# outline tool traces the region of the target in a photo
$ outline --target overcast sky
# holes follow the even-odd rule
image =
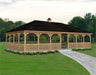
[[[81,16],[83,17],[86,13],[91,12],[93,14],[95,14],[96,12],[96,0],[0,0],[0,17],[4,19],[4,18],[8,18],[13,21],[16,21],[21,20],[27,22],[29,22],[35,20],[42,20],[46,21],[48,17],[49,19],[49,17],[53,20],[51,21],[58,22],[68,23],[68,21],[69,21],[75,16]]]

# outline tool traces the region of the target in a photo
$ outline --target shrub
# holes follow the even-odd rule
[[[75,51],[75,48],[73,48],[72,51]]]
[[[77,50],[77,51],[81,51],[83,49],[80,48],[78,49]]]
[[[24,53],[22,52],[17,51],[13,53],[18,54],[22,55]]]
[[[47,52],[42,52],[42,54],[47,54]]]
[[[33,55],[33,52],[30,52],[30,55]]]
[[[38,53],[34,52],[33,51],[33,55],[36,55]]]
[[[32,52],[26,52],[26,55],[32,55]]]
[[[39,52],[36,52],[36,54],[39,54]]]
[[[16,50],[15,54],[19,54],[18,50],[17,52]]]
[[[30,52],[25,52],[26,55],[30,55]]]
[[[11,50],[10,51],[11,53],[15,53]]]
[[[72,51],[83,51],[88,50],[92,50],[92,48],[87,48],[79,49],[81,48],[77,49],[73,48]]]
[[[57,53],[60,51],[56,50],[53,52]]]
[[[5,49],[5,51],[10,52],[10,50],[9,49]]]
[[[52,52],[51,51],[47,51],[48,54]]]
[[[26,53],[24,52],[21,54],[26,55]]]
[[[47,54],[51,53],[55,53],[55,51],[47,51]]]
[[[42,53],[44,52],[39,52],[40,55],[44,54]]]
[[[22,53],[24,52],[19,52],[20,55],[24,54]]]
[[[51,53],[55,53],[55,51],[51,51]]]
[[[17,51],[6,49],[5,50],[5,51],[10,52],[15,54],[26,55],[35,55],[39,54],[40,55],[44,54],[57,53],[59,51],[57,50],[44,52],[23,52]]]

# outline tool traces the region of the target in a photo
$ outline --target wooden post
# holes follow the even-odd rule
[[[83,48],[85,48],[85,44],[84,46],[85,42],[85,35],[81,36],[83,37]]]
[[[49,36],[50,36],[50,51],[51,49],[51,32]]]
[[[11,39],[11,35],[9,33],[9,44],[11,41],[10,42]]]
[[[37,35],[38,37],[38,52],[39,50],[39,34]]]
[[[90,44],[91,42],[91,35],[89,35],[90,37]]]
[[[26,52],[26,33],[24,33],[24,52]]]
[[[91,47],[91,35],[89,35],[90,39],[90,49]]]
[[[18,35],[16,35],[16,43],[18,43]]]
[[[20,44],[20,33],[18,33],[18,44]]]
[[[13,33],[13,43],[15,43],[15,35]]]
[[[69,34],[67,34],[67,49],[69,49]]]
[[[76,46],[76,50],[77,48],[77,35],[75,35],[76,41],[75,39]]]
[[[62,39],[61,34],[59,35],[60,37],[60,49],[61,51]]]

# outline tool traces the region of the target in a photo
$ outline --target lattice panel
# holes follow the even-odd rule
[[[52,43],[51,45],[51,49],[54,50],[60,50],[61,48],[60,47],[60,43]]]
[[[40,42],[39,46],[39,50],[50,50],[50,43],[43,43],[41,44]]]
[[[84,45],[85,48],[91,48],[91,43],[89,42],[85,42]]]
[[[37,51],[38,49],[38,45],[36,44],[26,44],[26,51]]]
[[[6,43],[6,47],[7,49],[11,49],[20,51],[24,51],[24,44],[12,43]],[[38,51],[38,45],[36,44],[26,44],[26,51],[29,52],[34,51]],[[39,51],[45,51],[50,50],[50,43],[40,43],[39,46]],[[91,43],[89,42],[78,42],[77,44],[77,48],[87,48],[91,48]],[[60,43],[51,43],[51,50],[60,50],[61,48],[60,47]],[[76,43],[69,43],[69,49],[71,49],[76,48]]]
[[[69,49],[77,48],[76,47],[76,43],[69,43]]]
[[[24,44],[11,43],[6,43],[6,47],[7,49],[11,49],[20,51],[24,51]]]
[[[80,42],[78,43],[77,44],[77,48],[84,48],[84,43]]]

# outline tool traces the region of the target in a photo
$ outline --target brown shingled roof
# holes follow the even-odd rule
[[[53,22],[50,23],[46,21],[41,21],[35,20],[31,22],[21,26],[17,28],[10,30],[12,31],[7,31],[10,32],[24,30],[30,30],[43,31],[52,31],[65,32],[78,32],[85,33],[89,33],[89,32],[82,30],[78,28],[73,27],[69,25],[61,23]]]

